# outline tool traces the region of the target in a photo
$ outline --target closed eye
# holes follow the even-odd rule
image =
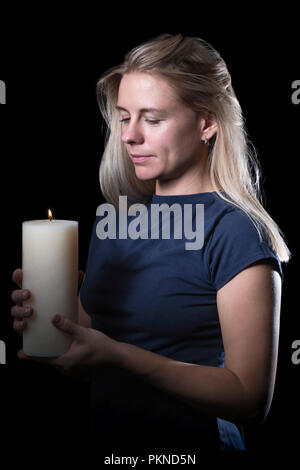
[[[158,124],[161,120],[145,119],[145,121],[152,125],[154,125]],[[124,118],[119,121],[121,122],[127,122],[131,119],[129,118]]]
[[[148,119],[144,120],[153,125],[157,124],[162,120],[146,120]]]

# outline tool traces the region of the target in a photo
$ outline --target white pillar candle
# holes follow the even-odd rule
[[[43,220],[25,221],[22,225],[22,261],[23,279],[22,288],[31,290],[32,296],[22,304],[31,305],[33,309],[33,315],[26,319],[27,327],[23,333],[23,349],[25,354],[30,356],[51,357],[58,356],[66,352],[71,342],[70,336],[56,328],[51,322],[55,314],[61,314],[77,323],[78,303],[78,221],[73,221],[52,219],[51,211],[49,211],[49,219]]]

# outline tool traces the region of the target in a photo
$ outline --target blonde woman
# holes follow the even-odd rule
[[[288,261],[290,254],[279,228],[261,204],[258,163],[248,141],[241,109],[234,92],[226,65],[216,50],[200,38],[164,34],[137,47],[126,55],[124,63],[109,70],[101,77],[97,85],[98,102],[108,128],[105,150],[100,167],[100,186],[108,206],[115,208],[114,228],[122,226],[122,235],[104,237],[105,211],[99,208],[93,228],[85,277],[80,292],[78,326],[59,315],[52,320],[56,326],[72,336],[73,342],[68,352],[59,358],[45,360],[68,374],[80,377],[89,376],[91,383],[91,429],[111,438],[126,436],[162,446],[168,443],[179,446],[194,445],[203,450],[245,450],[244,427],[248,423],[263,423],[272,402],[277,363],[282,273],[281,263]],[[162,207],[169,216],[169,238],[161,237],[162,222],[159,226],[159,236],[153,236],[154,207]],[[22,288],[12,294],[17,306],[12,309],[15,329],[22,333],[26,322],[21,296]],[[142,237],[124,235],[124,219],[127,229],[139,211],[145,215],[140,226]],[[177,236],[183,226],[196,236],[202,231],[199,246],[187,248],[190,238],[184,230]],[[21,272],[17,269],[13,277],[21,288]],[[130,207],[125,220],[123,211],[124,200]],[[21,349],[19,357],[28,360]]]

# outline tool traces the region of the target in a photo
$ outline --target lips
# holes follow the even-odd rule
[[[143,161],[147,161],[153,156],[151,155],[138,155],[130,154],[133,161],[133,162],[138,163],[145,162]]]
[[[152,155],[144,155],[130,154],[132,158],[140,158],[149,157]]]

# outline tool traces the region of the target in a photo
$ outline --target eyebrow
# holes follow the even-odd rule
[[[162,113],[166,114],[166,110],[155,108],[142,108],[138,111],[141,113],[150,112],[155,112]],[[116,105],[115,108],[120,111],[124,111],[129,112],[128,110],[120,106]]]

